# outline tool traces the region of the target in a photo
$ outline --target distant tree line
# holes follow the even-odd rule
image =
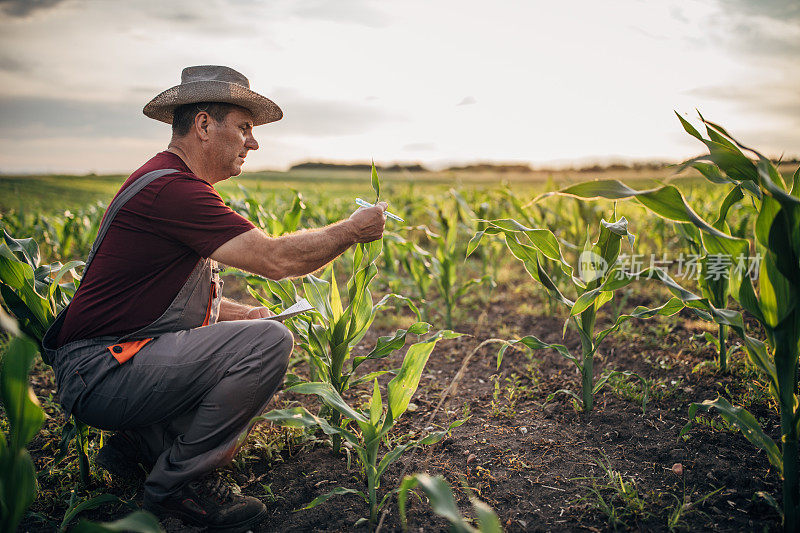
[[[674,163],[659,161],[601,164],[586,165],[578,167],[554,169],[548,168],[533,169],[529,164],[480,163],[448,167],[443,171],[492,172],[499,173],[552,172],[563,171],[588,172],[651,171],[660,170],[669,167]],[[289,170],[343,170],[368,171],[372,168],[370,163],[336,163],[311,161],[293,165]],[[408,164],[394,164],[390,166],[376,165],[377,170],[385,172],[401,171],[416,172],[431,172],[428,168],[419,163],[410,163]],[[800,165],[800,159],[796,158],[773,160],[777,164]]]

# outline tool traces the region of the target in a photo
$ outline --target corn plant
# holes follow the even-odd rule
[[[699,258],[699,285],[703,296],[716,308],[726,308],[728,304],[732,274],[734,263],[721,261],[725,257],[718,254],[709,253],[703,246],[703,242],[700,231],[697,227],[689,223],[675,223],[676,229],[688,243],[691,251]],[[728,326],[718,322],[716,338],[706,332],[705,338],[716,347],[718,356],[717,361],[720,372],[725,373],[727,369],[728,349],[727,345],[728,331]],[[744,198],[741,187],[737,185],[726,196],[720,207],[718,216],[712,227],[722,232],[729,233],[730,229],[726,220],[728,212],[732,205]]]
[[[348,494],[359,495],[370,507],[369,523],[374,525],[378,513],[393,492],[388,490],[379,500],[380,479],[388,467],[410,448],[439,442],[451,430],[465,421],[455,421],[447,430],[430,433],[416,440],[395,446],[381,455],[381,444],[388,445],[387,435],[402,414],[406,411],[416,389],[429,356],[439,340],[455,338],[461,335],[444,329],[425,340],[412,344],[406,352],[402,365],[386,388],[386,400],[385,404],[377,379],[373,379],[373,393],[365,409],[352,408],[329,382],[311,382],[298,384],[287,389],[293,392],[317,395],[343,419],[355,421],[359,431],[352,431],[344,424],[331,424],[325,419],[312,414],[302,407],[271,411],[255,420],[266,420],[296,427],[315,427],[332,436],[337,436],[347,442],[356,453],[361,465],[367,492],[344,487],[338,487],[310,502],[305,508],[315,507],[333,496]]]
[[[460,513],[451,488],[442,475],[433,477],[422,473],[406,476],[401,484],[398,494],[398,506],[404,531],[408,530],[406,514],[406,503],[409,491],[417,487],[421,488],[425,492],[434,513],[448,520],[452,530],[458,533],[502,533],[502,527],[496,513],[486,504],[470,494],[470,501],[477,516],[478,528],[470,526]]]
[[[72,261],[63,266],[60,262],[44,265],[40,264],[39,247],[34,239],[15,239],[4,230],[3,240],[0,244],[0,295],[3,299],[5,307],[17,318],[24,333],[40,342],[44,334],[59,312],[68,304],[76,289],[75,280],[80,279],[75,269],[84,264],[80,261]],[[62,278],[69,273],[74,280],[61,283]]]
[[[239,184],[239,189],[244,197],[240,199],[227,198],[227,204],[234,210],[273,236],[277,236],[297,230],[302,216],[307,207],[301,194],[297,190],[292,190],[293,194],[291,205],[280,218],[274,212],[266,210],[262,204],[243,186]]]
[[[698,410],[715,410],[730,423],[739,427],[750,442],[766,451],[768,459],[782,473],[784,530],[800,531],[800,473],[798,469],[798,434],[800,422],[800,405],[797,400],[800,341],[800,168],[788,184],[769,159],[758,152],[739,143],[721,126],[705,120],[706,138],[689,123],[680,119],[685,130],[706,145],[710,153],[688,161],[711,181],[734,184],[752,197],[758,212],[749,240],[732,237],[722,232],[699,217],[673,185],[644,191],[633,189],[615,180],[608,180],[576,185],[561,192],[582,198],[633,199],[661,217],[677,222],[691,224],[700,229],[704,249],[734,259],[747,256],[752,248],[762,256],[757,284],[753,283],[745,270],[734,268],[730,286],[731,294],[741,307],[760,323],[766,334],[766,344],[747,335],[739,314],[715,308],[707,299],[695,298],[690,304],[708,312],[711,318],[730,327],[742,340],[750,360],[768,379],[770,393],[780,406],[781,430],[780,448],[762,429],[752,414],[720,397],[690,406],[690,420]]]
[[[487,284],[494,288],[495,283],[492,277],[487,274],[480,278],[475,278],[462,282],[463,276],[458,276],[458,268],[463,262],[463,249],[458,246],[459,215],[460,209],[448,214],[440,208],[438,214],[440,233],[427,232],[427,236],[435,243],[435,250],[431,256],[431,269],[435,280],[435,284],[444,305],[444,315],[446,328],[453,328],[453,312],[459,299],[467,293],[474,286]],[[450,192],[455,196],[460,198],[454,190]]]
[[[3,241],[0,245],[0,294],[3,300],[3,305],[18,319],[20,329],[27,335],[37,341],[40,349],[43,336],[57,315],[69,302],[76,290],[76,283],[81,279],[75,270],[84,264],[80,261],[72,261],[64,265],[57,263],[41,266],[38,245],[33,239],[14,239],[4,230]],[[67,445],[73,438],[76,440],[81,478],[84,484],[88,483],[90,475],[88,456],[88,427],[73,417],[74,424],[62,427]],[[60,282],[68,272],[73,280],[66,282]],[[45,357],[42,349],[42,357],[45,363],[52,364]]]
[[[36,344],[21,334],[15,322],[0,308],[0,324],[4,330],[14,335],[9,344],[3,358],[2,371],[0,375],[0,398],[10,425],[8,438],[0,432],[0,525],[0,531],[15,531],[25,511],[35,499],[38,490],[35,467],[26,446],[36,436],[44,421],[45,415],[36,397],[28,383],[28,376],[37,351]]]
[[[594,395],[598,393],[612,376],[621,375],[634,376],[646,384],[642,378],[630,372],[608,372],[595,383],[594,376],[594,356],[603,340],[631,318],[647,319],[659,315],[673,315],[685,307],[680,298],[674,297],[662,305],[652,308],[638,306],[629,314],[621,314],[612,325],[597,332],[596,322],[599,309],[614,298],[614,292],[637,280],[654,278],[664,280],[667,275],[656,268],[634,273],[623,272],[617,261],[623,241],[627,241],[632,248],[635,237],[629,232],[627,220],[623,217],[613,222],[601,221],[597,239],[593,244],[588,235],[579,258],[579,276],[565,259],[559,241],[549,229],[530,228],[512,219],[489,221],[486,229],[475,234],[468,245],[467,254],[471,253],[479,246],[485,235],[502,235],[508,248],[517,259],[521,261],[532,278],[542,285],[552,298],[569,309],[569,315],[564,324],[564,333],[570,325],[578,332],[581,342],[581,354],[573,354],[564,345],[547,343],[531,335],[502,346],[498,354],[497,365],[500,366],[504,352],[510,345],[521,343],[531,349],[551,348],[576,365],[581,376],[581,394],[567,389],[556,391],[571,396],[585,413],[592,410]],[[546,268],[552,264],[569,280],[577,297],[574,301],[566,296],[556,285]],[[645,409],[647,397],[646,392],[642,401]]]

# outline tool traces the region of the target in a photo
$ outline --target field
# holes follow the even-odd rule
[[[735,182],[712,183],[692,169],[675,178],[664,172],[490,174],[486,173],[381,173],[381,196],[406,223],[387,221],[387,236],[353,265],[353,249],[316,275],[328,292],[325,301],[334,308],[331,284],[339,286],[344,315],[363,304],[375,318],[341,355],[349,363],[367,355],[357,374],[372,378],[348,383],[332,372],[319,374],[312,363],[336,359],[335,350],[316,348],[308,338],[309,320],[323,331],[336,319],[336,311],[291,320],[297,344],[289,369],[292,379],[269,408],[326,415],[335,432],[326,435],[317,421],[297,428],[280,425],[278,414],[258,424],[226,473],[245,493],[262,499],[271,514],[256,531],[402,530],[402,521],[394,491],[408,474],[442,475],[452,488],[459,511],[468,521],[477,517],[470,498],[478,498],[493,509],[506,531],[781,531],[784,477],[768,450],[753,446],[742,433],[742,415],[720,417],[707,405],[689,414],[689,405],[719,398],[747,410],[768,440],[781,442],[781,404],[771,390],[771,378],[753,359],[754,346],[772,346],[771,335],[731,288],[719,289],[708,281],[709,262],[689,266],[688,258],[709,257],[696,231],[653,213],[660,207],[630,199],[592,200],[578,188],[569,195],[539,196],[580,182],[618,179],[635,191],[659,187],[669,178],[703,220],[713,222]],[[78,522],[69,511],[91,498],[111,494],[80,513],[80,518],[109,522],[127,515],[142,499],[142,484],[114,479],[91,463],[102,443],[102,433],[90,428],[86,448],[91,471],[82,483],[79,454],[68,439],[59,452],[65,420],[57,404],[52,370],[37,357],[29,381],[47,416],[43,426],[27,446],[38,474],[38,495],[22,518],[21,531],[49,531]],[[0,176],[0,225],[14,238],[32,237],[39,243],[44,263],[84,259],[103,211],[123,176]],[[355,197],[374,198],[368,172],[248,173],[219,187],[230,206],[273,234],[322,225],[349,215]],[[441,329],[462,333],[461,337],[440,333],[406,407],[391,422],[375,390],[391,403],[391,385],[411,349]],[[228,269],[225,284],[226,296],[253,305],[285,306],[276,285]],[[358,455],[378,404],[386,432],[375,450],[381,455],[403,448],[375,485],[369,476],[369,455]],[[447,530],[451,520],[432,506],[433,497],[418,488],[408,499],[408,528],[417,531]],[[720,229],[735,238],[748,240],[759,212],[755,201],[732,202]],[[349,300],[345,283],[365,262],[376,265],[369,304]],[[659,267],[686,290],[706,297],[700,302],[679,293],[656,274],[613,284],[614,265],[638,271]],[[368,422],[335,413],[328,395],[303,393],[302,382],[323,383]],[[380,339],[402,330],[410,329],[402,347],[377,358],[369,355]],[[307,510],[303,507],[337,487],[364,491],[365,497],[342,493]],[[591,251],[605,260],[608,271],[585,270],[582,252]],[[381,509],[372,508],[366,485],[389,498]],[[714,312],[727,308],[743,325],[724,325]],[[167,531],[193,531],[175,519],[162,524]],[[435,431],[445,432],[438,443],[418,442]],[[371,308],[385,294],[402,297]],[[296,279],[293,290],[308,297],[309,291]],[[796,169],[780,167],[787,184]],[[0,424],[7,433],[10,422],[4,409]],[[769,252],[752,244],[747,255]],[[724,293],[723,302],[714,302],[715,291]],[[725,278],[735,276],[730,263]]]

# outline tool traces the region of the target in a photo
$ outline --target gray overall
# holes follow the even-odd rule
[[[217,322],[222,295],[222,284],[214,261],[206,257],[200,260],[173,301],[160,317],[142,329],[122,337],[108,336],[74,341],[56,349],[56,341],[67,309],[62,311],[43,339],[43,345],[55,371],[59,399],[66,413],[93,427],[105,430],[121,430],[138,445],[143,458],[154,465],[145,483],[145,498],[160,503],[192,480],[231,461],[250,427],[249,420],[263,410],[282,382],[293,343],[290,331],[279,322],[267,320],[246,320]],[[153,180],[176,171],[167,169],[144,174],[120,193],[109,206],[86,262],[85,275],[120,207]]]

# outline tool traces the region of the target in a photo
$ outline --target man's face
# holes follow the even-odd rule
[[[225,119],[220,124],[210,118],[208,127],[209,139],[207,147],[208,161],[214,169],[215,178],[224,179],[240,174],[247,153],[251,150],[256,150],[259,146],[253,135],[253,116],[248,110],[241,108],[236,108],[229,112]]]

